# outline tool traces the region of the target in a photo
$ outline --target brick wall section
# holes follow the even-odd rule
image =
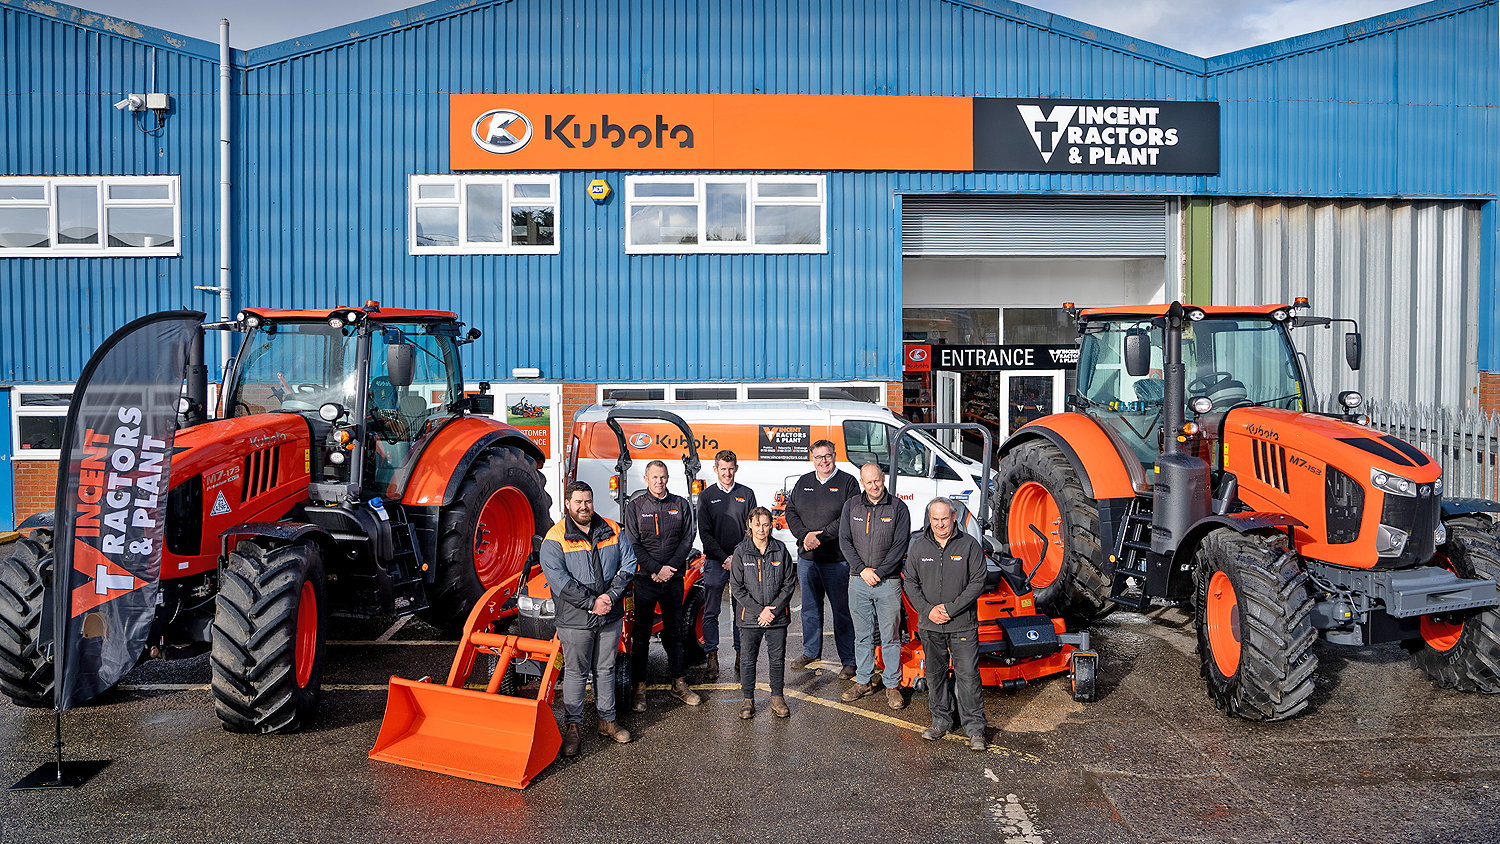
[[[583,407],[596,402],[598,393],[597,384],[591,383],[563,383],[562,390],[563,436],[567,437],[572,425],[575,413]]]
[[[15,519],[17,523],[36,512],[53,510],[55,506],[58,462],[50,460],[13,460],[12,464],[15,478]]]
[[[887,407],[894,413],[899,415],[903,413],[904,409],[904,389],[902,381],[889,381],[885,383],[885,394]]]
[[[1500,373],[1488,372],[1480,372],[1479,395],[1479,406],[1482,411],[1491,414],[1500,412]]]

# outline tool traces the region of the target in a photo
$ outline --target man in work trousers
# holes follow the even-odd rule
[[[721,450],[715,456],[714,469],[718,482],[700,494],[698,512],[700,538],[705,557],[703,582],[706,588],[706,601],[703,619],[704,648],[707,654],[706,675],[717,678],[719,671],[717,650],[719,639],[719,619],[722,599],[729,576],[729,558],[746,535],[746,520],[750,510],[757,506],[755,494],[748,486],[736,483],[737,457],[733,451]],[[739,666],[740,633],[738,623],[732,626],[737,671]]]
[[[947,734],[954,724],[956,697],[957,713],[972,750],[985,750],[985,721],[978,664],[978,634],[977,601],[984,589],[985,567],[982,549],[974,538],[956,530],[956,509],[949,499],[940,497],[927,504],[925,529],[912,535],[905,570],[905,593],[919,616],[918,634],[924,648],[925,670],[932,727],[922,732],[923,739],[936,740]],[[953,678],[949,678],[950,659]]]
[[[836,468],[834,443],[820,439],[811,446],[810,456],[815,469],[797,479],[788,496],[785,514],[787,524],[798,545],[798,577],[803,596],[800,614],[803,638],[803,655],[789,663],[794,670],[804,670],[822,655],[823,602],[825,595],[831,612],[835,645],[842,666],[838,676],[842,679],[852,679],[856,674],[852,625],[848,603],[849,568],[840,548],[839,524],[844,502],[860,492],[854,477]]]
[[[849,568],[848,595],[855,637],[856,669],[853,685],[841,695],[841,701],[852,702],[876,691],[880,684],[874,680],[876,644],[880,646],[883,665],[882,675],[888,707],[897,711],[906,705],[901,691],[901,572],[910,536],[910,520],[906,505],[887,492],[884,473],[876,462],[863,464],[859,480],[864,494],[848,499],[842,509],[840,529],[841,543]]]
[[[672,679],[671,694],[689,706],[700,705],[703,699],[686,683],[682,641],[679,634],[682,624],[684,577],[694,538],[691,504],[686,498],[667,492],[667,466],[659,459],[647,463],[644,475],[647,490],[626,503],[622,519],[627,534],[633,544],[638,565],[634,583],[634,618],[631,631],[632,640],[631,669],[634,680],[633,711],[646,712],[646,679],[650,639],[659,608],[663,621],[661,637]]]
[[[567,668],[563,680],[564,734],[561,754],[571,757],[579,752],[586,681],[593,674],[598,719],[597,732],[621,744],[631,741],[630,733],[616,722],[615,666],[622,629],[624,595],[636,571],[636,558],[631,544],[626,541],[618,524],[594,513],[592,488],[580,481],[569,484],[564,502],[566,517],[548,532],[540,550],[540,564],[554,596],[557,632]]]

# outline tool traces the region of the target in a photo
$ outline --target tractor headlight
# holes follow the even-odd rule
[[[344,319],[349,323],[353,323],[358,321],[360,314],[355,311],[349,311],[344,314]]]
[[[1206,314],[1203,310],[1195,308],[1190,308],[1186,310],[1188,318],[1193,321],[1199,321],[1205,318]]]
[[[538,599],[524,594],[517,597],[517,608],[519,613],[534,617],[549,617],[555,615],[555,608],[552,598]]]
[[[336,450],[328,453],[328,459],[330,463],[337,465],[342,465],[346,460],[346,454],[341,450]]]
[[[1408,533],[1385,524],[1379,524],[1376,533],[1376,552],[1379,557],[1392,557],[1399,556],[1404,549],[1409,537]]]
[[[1440,524],[1434,529],[1434,541],[1435,545],[1440,546],[1446,542],[1447,538],[1447,532],[1446,525]]]
[[[1213,409],[1213,404],[1212,400],[1205,396],[1198,396],[1189,400],[1188,405],[1189,409],[1194,413],[1200,415],[1208,413]]]
[[[244,320],[246,326],[253,329],[259,327],[262,321],[259,317],[252,315]]]
[[[1272,312],[1271,316],[1275,321],[1284,322],[1291,316],[1289,310],[1283,308]]]
[[[343,319],[338,316],[328,318],[327,323],[332,328],[338,329],[342,328],[345,324]]]
[[[1363,401],[1363,397],[1358,391],[1348,390],[1340,393],[1338,399],[1341,405],[1347,409],[1352,410],[1362,405]]]
[[[1418,493],[1417,484],[1405,478],[1376,469],[1372,468],[1371,473],[1371,484],[1382,491],[1395,495],[1406,497],[1417,497]]]
[[[319,407],[319,417],[327,422],[334,422],[343,416],[345,412],[344,408],[339,404],[330,402],[324,404]]]

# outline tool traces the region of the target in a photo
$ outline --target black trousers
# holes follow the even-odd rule
[[[787,626],[755,627],[738,628],[740,635],[740,664],[742,693],[745,699],[753,699],[756,677],[757,663],[762,642],[766,645],[770,689],[773,696],[783,696]]]
[[[928,686],[928,700],[932,726],[945,732],[953,728],[956,715],[968,737],[984,737],[986,727],[978,662],[978,631],[974,630],[946,633],[920,630],[919,635],[925,651],[925,674]],[[952,667],[951,678],[949,668],[950,660]]]
[[[683,580],[679,575],[662,584],[647,578],[637,577],[634,581],[634,619],[631,629],[632,645],[631,662],[632,678],[635,683],[645,683],[647,679],[648,654],[652,629],[659,613],[663,622],[661,640],[668,659],[670,678],[675,679],[685,676],[682,642],[679,633],[682,622],[683,596]]]

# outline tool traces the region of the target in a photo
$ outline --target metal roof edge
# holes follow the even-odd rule
[[[1009,0],[942,0],[951,5],[962,6],[993,14],[1077,40],[1191,73],[1202,75],[1206,72],[1206,60],[1201,57],[1146,40]]]
[[[512,2],[514,0],[434,0],[426,3],[248,50],[244,54],[242,67],[246,69],[287,60],[300,56],[375,37],[486,7]]]
[[[1494,7],[1497,0],[1434,0],[1426,3],[1304,34],[1207,58],[1207,75],[1216,75],[1254,65],[1331,47],[1484,7]]]
[[[138,42],[145,45],[174,51],[196,58],[217,62],[219,50],[216,43],[144,25],[125,19],[101,14],[85,9],[47,0],[0,0],[0,7],[13,9],[19,12]]]

